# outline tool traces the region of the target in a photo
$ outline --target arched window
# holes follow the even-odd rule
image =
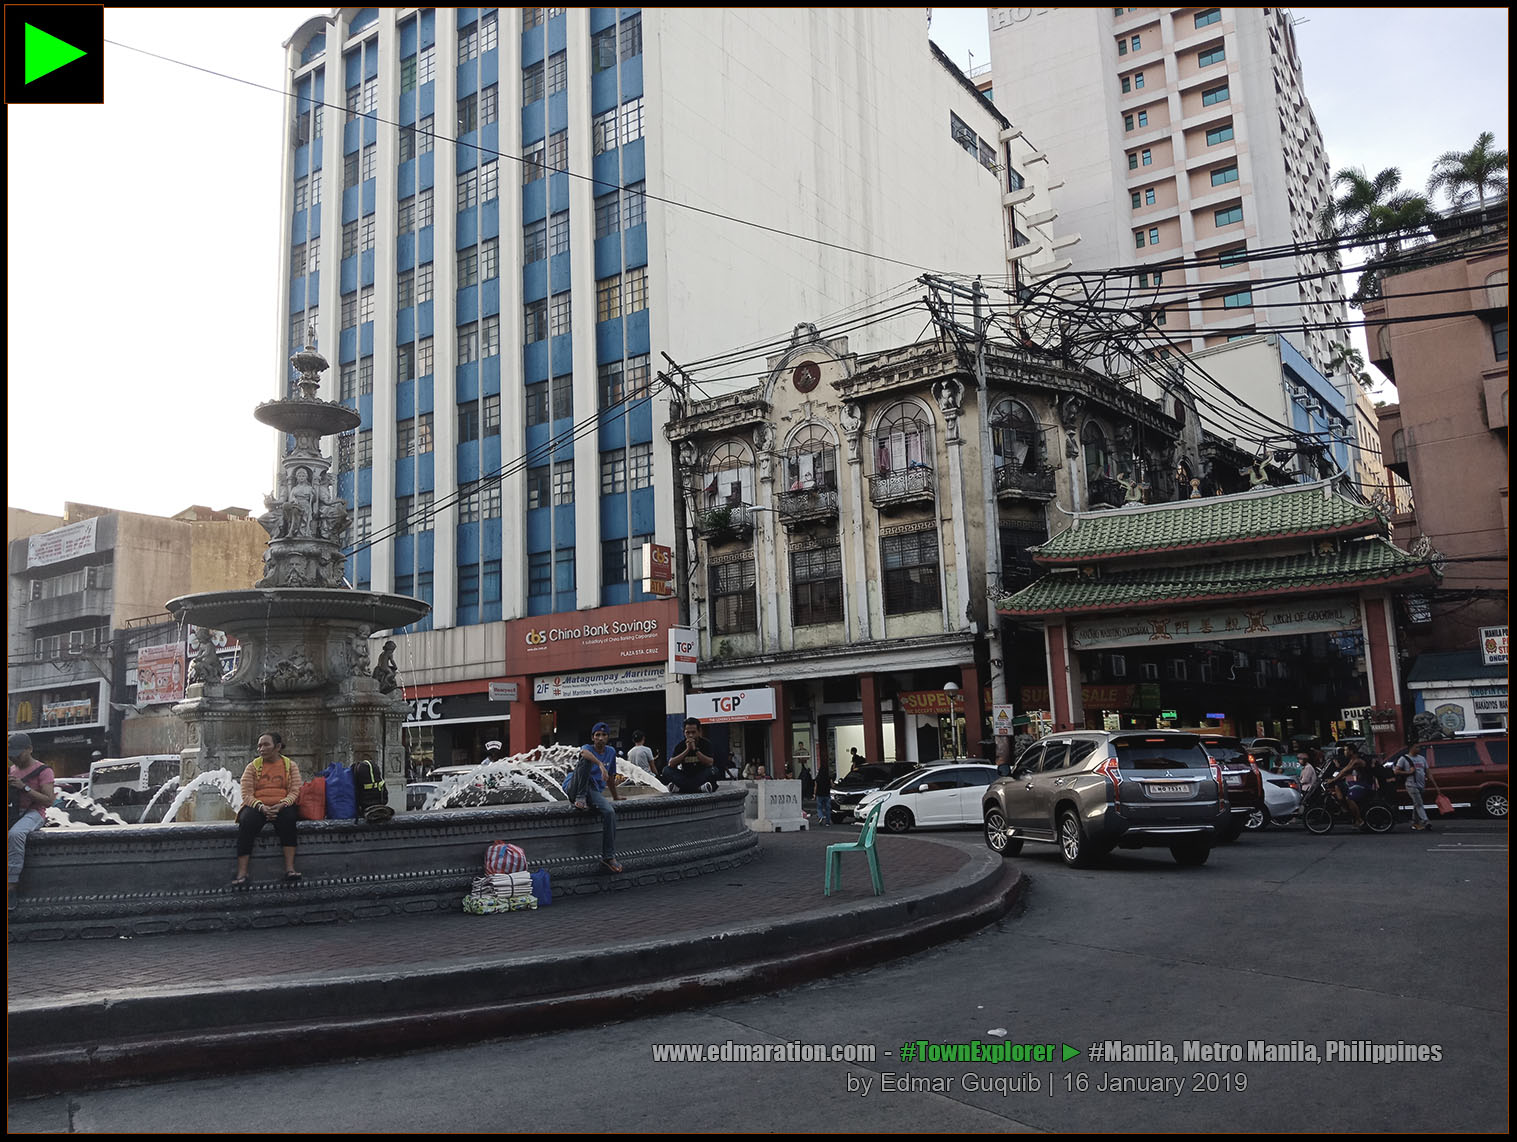
[[[746,445],[737,441],[728,441],[718,446],[708,458],[704,468],[705,482],[703,489],[705,507],[710,508],[753,503],[753,458]]]
[[[1504,309],[1508,306],[1508,271],[1504,269],[1488,274],[1484,282],[1487,295],[1487,308]]]
[[[791,439],[785,458],[785,488],[791,491],[835,490],[837,486],[836,467],[836,448],[830,433],[820,424],[811,423],[803,426]]]
[[[1397,429],[1393,434],[1391,442],[1392,446],[1393,462],[1399,464],[1407,463],[1406,443],[1404,430]]]
[[[1088,488],[1096,479],[1111,477],[1111,454],[1105,434],[1097,423],[1090,421],[1083,428],[1081,434],[1086,482]]]
[[[997,407],[991,418],[991,430],[995,466],[999,468],[1008,465],[1024,471],[1039,470],[1045,463],[1042,442],[1042,433],[1036,420],[1027,407],[1015,401],[1005,401]]]
[[[926,466],[928,427],[923,410],[913,403],[902,402],[887,409],[878,423],[875,435],[877,472],[884,473],[901,471],[909,468]]]

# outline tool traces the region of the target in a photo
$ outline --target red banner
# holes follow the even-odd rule
[[[1087,712],[1099,710],[1133,710],[1139,708],[1137,702],[1137,687],[1133,685],[1102,685],[1088,684],[1081,687],[1082,705]],[[1047,686],[1023,686],[1021,690],[1023,709],[1050,709],[1050,695]]]

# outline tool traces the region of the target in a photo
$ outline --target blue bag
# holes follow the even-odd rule
[[[326,815],[329,820],[351,820],[358,816],[356,789],[354,778],[350,770],[339,762],[334,762],[325,769],[321,775],[326,780]]]
[[[547,906],[552,904],[552,894],[549,875],[547,869],[541,869],[531,873],[532,895],[538,902],[539,906]]]

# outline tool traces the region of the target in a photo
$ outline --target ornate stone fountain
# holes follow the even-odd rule
[[[264,557],[264,575],[249,589],[182,596],[166,603],[178,621],[235,634],[242,646],[236,671],[223,678],[215,653],[193,663],[186,699],[174,708],[187,727],[180,784],[186,787],[197,775],[224,768],[238,776],[254,756],[258,735],[271,729],[283,735],[286,753],[310,777],[334,761],[381,760],[392,807],[404,809],[404,758],[400,732],[405,707],[389,642],[371,669],[368,642],[375,631],[402,627],[427,615],[430,605],[410,597],[353,590],[344,578],[343,542],[348,522],[348,508],[336,494],[330,460],[321,452],[320,439],[358,427],[359,412],[316,396],[328,362],[310,345],[291,358],[298,373],[298,396],[259,404],[254,416],[291,440],[284,456],[275,494],[265,497],[266,512],[258,518],[270,536]],[[226,814],[220,802],[195,811],[198,819]]]

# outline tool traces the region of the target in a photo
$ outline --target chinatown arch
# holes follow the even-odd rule
[[[1055,727],[1078,728],[1088,725],[1079,655],[1091,651],[1137,651],[1333,632],[1358,632],[1362,643],[1371,724],[1380,752],[1405,740],[1400,698],[1402,682],[1393,595],[1433,585],[1436,576],[1430,564],[1391,544],[1388,520],[1348,489],[1343,476],[1303,484],[1258,488],[1236,494],[1073,514],[1070,526],[1031,553],[1047,573],[1029,586],[999,599],[998,612],[1009,619],[1043,625],[1051,718]]]

